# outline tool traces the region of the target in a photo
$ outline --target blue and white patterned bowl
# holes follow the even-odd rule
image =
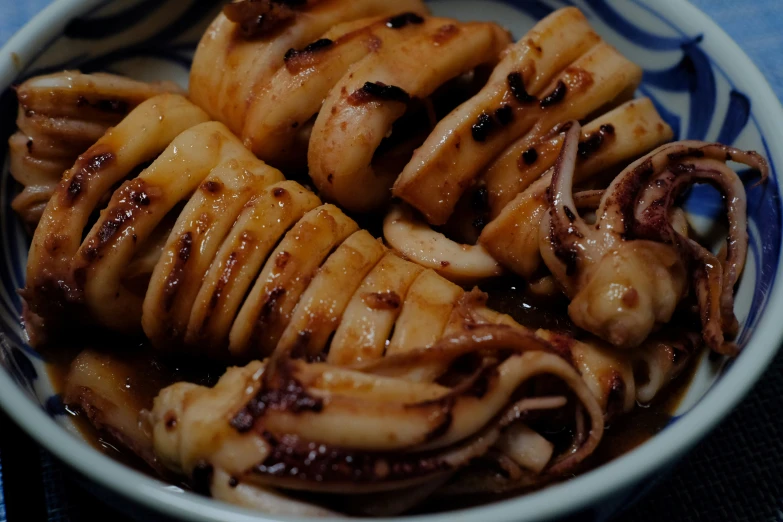
[[[781,205],[778,168],[783,168],[783,109],[759,71],[721,29],[690,4],[677,0],[432,0],[435,13],[461,18],[500,21],[519,37],[540,18],[561,6],[580,6],[601,35],[646,70],[639,93],[652,98],[679,138],[715,140],[760,152],[770,161],[773,176],[765,186],[749,187],[750,258],[738,290],[736,307],[742,326],[739,342],[744,348],[739,358],[727,365],[703,361],[673,422],[647,443],[604,466],[572,480],[523,497],[465,511],[423,517],[429,522],[449,522],[456,516],[465,521],[515,522],[552,519],[571,514],[574,520],[604,520],[640,496],[649,487],[651,480],[713,428],[742,398],[769,363],[783,339],[783,323],[773,313],[783,307],[783,285],[780,281]],[[30,23],[0,51],[0,143],[4,143],[15,127],[15,97],[8,87],[33,75],[66,68],[123,73],[144,80],[171,79],[185,85],[190,58],[201,33],[215,13],[215,0],[58,0]],[[5,166],[0,175],[0,405],[35,439],[98,485],[150,510],[191,521],[239,521],[264,519],[257,514],[214,502],[152,479],[109,459],[84,443],[68,419],[53,389],[40,356],[26,345],[19,320],[21,304],[15,290],[22,286],[28,238],[9,205],[17,189]],[[723,208],[717,193],[701,187],[691,192],[687,205],[693,226],[706,227]],[[0,166],[6,165],[4,144],[0,150]]]

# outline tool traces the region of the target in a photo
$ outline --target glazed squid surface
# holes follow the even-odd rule
[[[268,0],[244,0],[229,5],[213,22],[200,42],[191,68],[190,95],[193,101],[208,112],[212,118],[224,123],[237,135],[252,140],[253,126],[264,114],[266,108],[265,93],[275,72],[285,65],[285,56],[291,50],[300,50],[322,38],[334,26],[342,23],[374,16],[390,16],[408,12],[423,14],[427,12],[421,0],[402,0],[391,3],[384,0],[324,0],[316,2],[306,2],[290,6]],[[246,121],[251,125],[245,133]],[[277,9],[286,12],[281,17]],[[257,24],[260,19],[269,23]],[[265,138],[262,132],[258,140]]]
[[[574,121],[566,133],[560,155],[554,168],[548,194],[549,208],[541,221],[540,240],[543,259],[570,300],[569,315],[577,325],[620,347],[639,346],[656,326],[668,322],[689,286],[687,275],[691,275],[701,315],[704,339],[711,349],[724,354],[736,354],[736,346],[724,338],[736,334],[738,326],[733,309],[733,289],[744,266],[748,242],[744,187],[738,175],[724,163],[729,160],[747,164],[760,172],[763,180],[768,176],[768,165],[759,155],[718,144],[698,142],[680,142],[664,145],[630,165],[614,179],[600,200],[595,225],[590,225],[581,218],[573,200],[572,189],[581,127]],[[729,226],[726,260],[722,262],[708,250],[673,226],[669,211],[678,196],[689,184],[707,181],[726,195]]]
[[[376,151],[385,137],[392,135],[392,124],[404,115],[411,99],[426,99],[441,85],[484,64],[493,64],[502,50],[510,43],[509,35],[496,24],[484,23],[461,24],[451,20],[439,20],[431,28],[394,46],[388,46],[359,62],[335,87],[327,98],[313,129],[308,155],[309,174],[322,194],[350,210],[364,212],[379,208],[389,199],[391,187],[399,173],[400,166],[382,156],[374,161]]]
[[[384,48],[392,47],[436,24],[444,24],[444,19],[424,18],[422,12],[406,12],[398,15],[356,20],[337,25],[320,38],[302,48],[288,51],[284,59],[285,65],[279,69],[269,81],[269,86],[255,102],[252,111],[248,116],[243,133],[244,143],[260,158],[276,167],[294,169],[306,167],[308,147],[314,119],[332,89],[356,62]]]
[[[64,72],[31,78],[16,87],[19,108],[17,121],[18,131],[9,139],[10,161],[10,173],[25,189],[13,200],[12,207],[28,225],[35,227],[40,219],[42,212],[64,172],[69,169],[77,158],[105,133],[107,129],[122,120],[128,112],[150,97],[166,92],[179,92],[180,88],[170,82],[145,83],[106,73],[84,74],[77,71]]]
[[[156,399],[150,418],[156,454],[169,469],[189,476],[214,489],[243,484],[342,495],[362,495],[385,492],[395,498],[398,509],[374,514],[394,514],[410,506],[406,501],[412,486],[425,489],[418,501],[432,493],[427,484],[443,485],[442,494],[510,490],[545,483],[574,470],[594,449],[603,434],[604,421],[631,410],[638,401],[648,401],[681,370],[698,344],[698,338],[681,341],[652,340],[631,357],[597,341],[577,342],[548,331],[533,332],[507,324],[488,324],[492,317],[471,313],[453,319],[451,332],[429,348],[372,356],[351,364],[309,363],[284,354],[240,368],[230,368],[213,389],[181,382],[163,390]],[[568,446],[556,445],[535,429],[548,419],[571,425],[575,435]],[[487,461],[493,461],[504,473],[487,473]],[[466,374],[462,362],[467,359],[474,363]],[[465,476],[481,477],[466,482]]]
[[[478,242],[501,264],[524,277],[531,277],[542,265],[539,247],[539,231],[541,219],[548,209],[547,192],[551,183],[552,168],[562,147],[563,132],[554,132],[518,156],[515,168],[518,173],[514,188],[506,191],[518,193],[508,204],[495,199],[494,204],[490,203],[490,219],[481,232]],[[648,98],[630,101],[590,122],[583,127],[579,141],[574,177],[574,183],[587,183],[607,170],[635,159],[671,139],[672,132],[669,126],[663,122]]]
[[[442,336],[454,307],[465,292],[461,287],[398,257],[335,206],[323,203],[311,192],[255,158],[223,124],[205,121],[205,113],[177,95],[167,95],[146,101],[92,147],[62,179],[33,239],[28,265],[28,285],[23,292],[27,307],[27,324],[32,340],[42,343],[65,322],[97,325],[122,333],[145,333],[156,347],[171,350],[183,348],[219,359],[264,357],[278,351],[318,357],[334,335],[332,358],[346,358],[348,353],[402,351],[433,344]],[[121,182],[91,227],[88,222],[102,195]],[[135,177],[128,178],[138,163],[155,159]],[[364,342],[353,339],[364,334]]]
[[[572,8],[557,11],[537,24],[529,33],[507,51],[481,92],[466,102],[439,123],[405,168],[395,183],[393,192],[421,212],[430,223],[440,226],[447,221],[460,197],[494,158],[517,139],[533,141],[549,131],[555,124],[571,118],[582,118],[615,100],[629,97],[641,78],[641,70],[598,37],[578,10]]]
[[[239,0],[227,4],[198,44],[187,98],[170,84],[145,84],[109,75],[66,73],[35,78],[19,86],[19,132],[10,140],[12,172],[25,188],[14,207],[35,229],[28,259],[23,318],[32,345],[50,350],[61,334],[89,338],[89,347],[71,363],[63,396],[108,440],[130,451],[166,480],[185,480],[195,491],[268,513],[293,516],[394,515],[409,511],[430,497],[519,491],[562,480],[588,467],[609,423],[656,399],[705,346],[723,355],[737,355],[734,293],[749,248],[743,180],[725,163],[738,162],[769,175],[760,155],[717,144],[689,141],[666,144],[674,135],[648,98],[632,99],[643,72],[597,35],[577,8],[560,9],[544,19],[515,44],[500,24],[431,17],[421,0]],[[679,202],[693,183],[710,183],[725,195],[729,237],[718,255],[695,240]],[[540,296],[560,319],[544,325],[524,298]],[[277,169],[310,175],[314,189],[287,178]],[[501,303],[505,290],[516,294],[513,313]]]
[[[511,202],[486,207],[491,200],[486,185],[473,192],[488,196],[466,209],[461,209],[467,219],[478,220],[483,228],[476,244],[467,244],[451,239],[445,232],[433,229],[407,205],[394,205],[384,220],[384,238],[391,247],[416,263],[435,269],[446,278],[460,283],[480,281],[503,274],[503,267],[526,278],[533,276],[541,265],[538,234],[541,217],[547,210],[546,192],[551,182],[551,170],[562,145],[562,124],[558,126],[518,156],[514,169],[517,174],[513,187],[506,190],[519,193]],[[576,175],[579,182],[585,183],[600,177],[609,169],[638,157],[671,138],[671,129],[660,117],[648,98],[629,101],[585,124],[580,140]],[[452,218],[463,219],[455,214]]]

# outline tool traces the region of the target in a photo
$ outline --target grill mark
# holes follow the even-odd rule
[[[507,79],[509,90],[518,102],[522,104],[528,104],[536,101],[536,97],[527,92],[522,74],[518,72],[513,72],[508,75]]]
[[[226,264],[222,273],[216,284],[208,305],[209,310],[215,310],[222,296],[224,290],[230,281],[234,267],[236,266],[238,259],[237,252],[231,252],[226,262]]]
[[[292,59],[326,49],[334,45],[334,41],[324,38],[325,39],[320,39],[313,42],[308,45],[301,50],[299,50],[292,48],[287,51],[284,56],[284,61],[287,62]]]
[[[477,119],[471,129],[472,136],[475,141],[480,143],[485,142],[488,137],[495,129],[496,125],[494,120],[487,112],[482,112]]]
[[[151,189],[143,179],[136,178],[123,186],[118,192],[116,201],[109,208],[107,217],[101,225],[95,236],[91,237],[83,252],[83,256],[88,262],[92,262],[99,257],[101,251],[117,237],[118,232],[131,224],[142,211],[152,203]]]
[[[76,171],[71,178],[66,187],[66,201],[68,205],[73,205],[78,198],[83,192],[90,178],[113,163],[116,158],[112,151],[95,151],[90,155],[86,154],[78,158],[75,167]]]
[[[223,12],[227,18],[238,26],[239,34],[246,39],[252,39],[263,36],[291,23],[296,17],[296,7],[306,6],[306,0],[241,0],[237,2],[228,3],[224,6]]]
[[[559,80],[556,85],[552,92],[539,101],[539,105],[543,110],[549,107],[557,104],[561,102],[565,97],[568,89],[565,83],[561,80]]]
[[[400,29],[408,25],[412,24],[419,25],[423,23],[424,19],[416,13],[411,12],[408,12],[389,18],[386,23],[386,26],[392,29]]]
[[[126,114],[129,110],[129,104],[123,100],[111,99],[100,99],[93,102],[84,96],[83,95],[79,95],[76,102],[76,107],[91,107],[99,111],[114,114]]]
[[[362,297],[363,302],[370,308],[374,310],[393,310],[398,309],[401,305],[401,297],[395,291],[389,291],[370,293],[365,293]]]
[[[442,45],[453,39],[460,31],[456,25],[452,24],[448,24],[441,27],[437,30],[433,37],[433,41],[436,46]]]
[[[193,239],[192,234],[189,230],[178,239],[177,248],[177,254],[172,269],[167,278],[164,288],[164,294],[163,301],[165,310],[170,312],[174,303],[174,299],[178,292],[183,279],[185,267],[192,253]]]
[[[285,251],[281,251],[275,258],[275,267],[281,270],[285,268],[289,261],[291,257],[290,253]]]
[[[533,164],[537,161],[538,157],[538,152],[533,146],[525,151],[521,155],[521,159],[525,165],[529,166]]]
[[[513,110],[510,105],[505,104],[499,108],[495,112],[495,117],[499,123],[503,126],[507,126],[513,121],[514,117]]]
[[[350,105],[357,106],[372,102],[385,101],[394,101],[408,104],[411,99],[410,95],[405,91],[399,87],[386,84],[382,82],[366,82],[363,86],[352,93],[346,100]]]
[[[253,472],[262,475],[285,477],[314,483],[335,482],[360,483],[374,483],[407,479],[448,470],[450,466],[439,460],[434,453],[395,455],[391,461],[389,454],[356,451],[310,442],[301,441],[298,437],[287,435],[278,440],[268,432],[263,435],[274,449],[264,462],[254,467]]]
[[[585,139],[578,144],[578,155],[580,159],[585,160],[598,151],[606,142],[614,137],[615,131],[614,126],[610,124],[605,124],[600,126],[598,130],[592,133]]]
[[[285,296],[287,292],[285,288],[281,287],[275,287],[267,292],[257,318],[253,333],[253,338],[257,339],[264,330],[272,321],[277,315],[277,311],[279,304]]]
[[[223,184],[217,181],[210,180],[204,182],[201,186],[202,190],[211,194],[217,194],[223,190]]]

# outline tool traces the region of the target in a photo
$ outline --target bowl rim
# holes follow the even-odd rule
[[[725,375],[685,414],[673,425],[633,450],[587,473],[537,492],[477,507],[435,514],[374,519],[389,522],[453,522],[454,518],[506,522],[549,520],[584,508],[638,483],[681,456],[724,419],[758,381],[783,342],[783,326],[770,311],[783,306],[783,258],[780,259],[767,305],[767,313],[762,316],[744,351],[759,351],[752,357],[739,357]],[[167,516],[195,522],[302,521],[315,519],[266,515],[184,491],[119,463],[85,443],[44,412],[38,403],[17,385],[5,368],[0,367],[0,407],[35,440],[69,466],[96,483],[135,503]],[[765,134],[761,136],[769,143],[783,143],[783,107],[762,73],[733,39],[707,15],[685,0],[655,0],[653,9],[648,8],[649,0],[641,0],[640,5],[652,15],[666,20],[659,11],[679,11],[677,26],[692,26],[720,42],[725,60],[733,63],[732,68],[745,84],[753,86],[748,95],[764,107]],[[55,0],[18,31],[0,50],[0,87],[9,87],[23,67],[32,61],[57,38],[73,15],[85,13],[107,4],[106,0]],[[783,153],[769,148],[772,165],[783,165]],[[345,520],[339,518],[317,520]]]

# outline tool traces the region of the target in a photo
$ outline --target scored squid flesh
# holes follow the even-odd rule
[[[619,98],[629,97],[641,78],[641,70],[598,37],[577,9],[561,9],[541,21],[506,54],[481,92],[463,104],[440,122],[397,179],[393,192],[421,212],[431,224],[440,225],[447,221],[460,197],[497,155],[519,138],[533,140],[547,133],[553,125],[572,118],[582,118]]]
[[[47,203],[64,172],[72,166],[79,155],[83,153],[112,126],[120,122],[128,112],[147,99],[165,92],[181,93],[179,86],[169,82],[146,83],[115,75],[103,73],[83,74],[77,71],[65,71],[57,73],[34,77],[15,87],[19,105],[17,122],[18,130],[9,140],[10,173],[25,189],[12,201],[12,208],[32,227],[36,226]]]
[[[246,121],[254,118],[256,100],[262,99],[271,79],[277,70],[284,66],[284,57],[289,50],[303,48],[320,38],[335,25],[363,18],[412,12],[422,14],[427,12],[421,0],[402,0],[391,3],[384,0],[326,0],[285,7],[289,14],[274,27],[258,27],[248,33],[244,28],[260,19],[254,8],[261,5],[273,9],[281,6],[270,0],[245,0],[227,6],[228,12],[223,12],[213,21],[198,45],[190,75],[190,94],[192,101],[208,112],[213,119],[222,122],[238,136],[243,136]]]
[[[324,196],[353,211],[365,212],[378,208],[389,199],[391,187],[399,173],[398,166],[382,157],[375,163],[372,159],[383,138],[390,134],[393,123],[405,114],[410,100],[427,98],[441,85],[484,64],[494,65],[500,53],[510,42],[508,34],[495,23],[459,23],[447,20],[439,20],[428,29],[396,45],[383,48],[356,64],[334,88],[326,99],[313,129],[308,155],[309,172],[315,184]]]

